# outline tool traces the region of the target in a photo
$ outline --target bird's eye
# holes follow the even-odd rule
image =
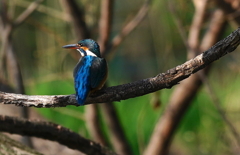
[[[81,47],[84,45],[81,43],[78,45]]]

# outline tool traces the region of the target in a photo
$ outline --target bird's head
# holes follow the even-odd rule
[[[71,44],[63,46],[63,48],[71,49],[75,49],[79,51],[82,56],[86,56],[89,55],[99,57],[101,57],[99,45],[94,40],[90,39],[83,39],[85,40],[81,40],[76,44]]]

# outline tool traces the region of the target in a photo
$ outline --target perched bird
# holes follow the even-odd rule
[[[76,44],[71,44],[63,46],[63,48],[71,49],[75,49],[80,52],[81,56],[78,63],[77,64],[74,69],[73,75],[76,94],[76,99],[78,103],[78,104],[83,105],[86,99],[90,93],[100,89],[102,88],[106,80],[108,71],[107,64],[105,59],[101,57],[99,45],[94,40],[90,39],[85,39],[80,41]]]

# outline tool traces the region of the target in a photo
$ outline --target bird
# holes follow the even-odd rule
[[[105,59],[101,57],[100,48],[97,42],[91,39],[82,39],[84,40],[80,40],[77,44],[71,44],[63,46],[63,48],[70,49],[76,49],[80,54],[81,55],[79,60],[74,69],[73,74],[74,80],[74,84],[76,95],[76,99],[78,104],[80,105],[84,105],[86,99],[89,95],[91,93],[102,88],[107,78],[108,72],[108,68],[107,63]]]

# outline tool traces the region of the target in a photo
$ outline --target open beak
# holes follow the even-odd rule
[[[81,47],[77,44],[70,44],[68,45],[62,46],[62,48],[73,49],[79,49]]]

